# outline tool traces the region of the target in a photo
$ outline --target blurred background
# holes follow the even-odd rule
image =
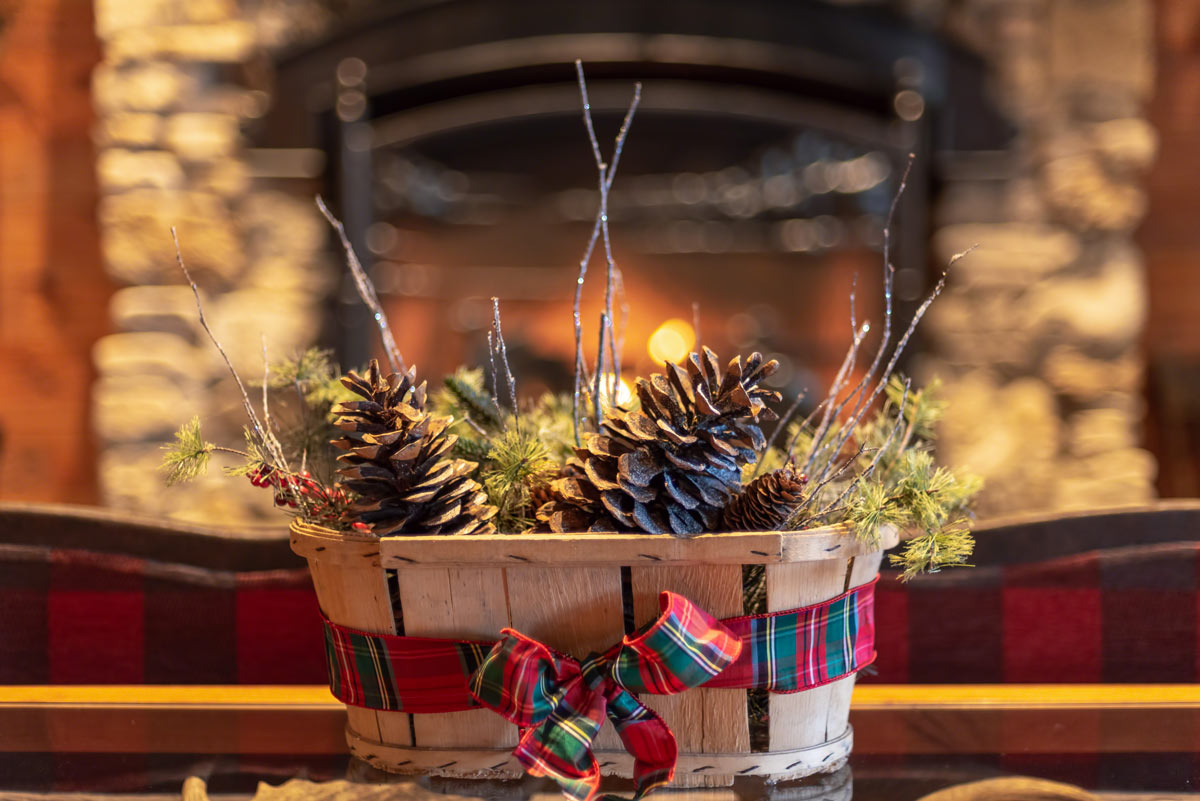
[[[433,383],[460,364],[483,364],[493,295],[501,298],[509,354],[523,395],[571,388],[572,297],[598,199],[595,167],[582,120],[573,60],[585,61],[601,145],[610,148],[637,79],[645,90],[610,196],[613,246],[628,300],[623,359],[628,383],[703,342],[725,358],[757,349],[781,361],[777,389],[820,399],[850,340],[850,292],[857,285],[857,314],[880,331],[882,226],[910,152],[916,160],[892,230],[898,325],[910,319],[952,255],[978,242],[979,249],[956,266],[903,365],[921,380],[941,377],[949,403],[938,456],[985,476],[981,517],[1142,504],[1158,496],[1200,496],[1200,227],[1200,192],[1193,187],[1200,132],[1200,8],[1187,0],[705,0],[574,4],[541,0],[0,0],[0,499],[97,504],[188,521],[227,522],[271,516],[270,498],[217,472],[197,485],[166,491],[158,471],[162,443],[194,413],[205,419],[210,439],[237,441],[243,411],[221,363],[198,326],[193,299],[174,262],[169,226],[176,226],[214,330],[245,377],[262,376],[262,338],[273,356],[324,345],[347,367],[365,362],[378,336],[347,278],[339,248],[313,202],[318,192],[330,201],[378,286],[405,358]],[[585,341],[594,343],[603,296],[603,260],[595,260],[583,296]]]

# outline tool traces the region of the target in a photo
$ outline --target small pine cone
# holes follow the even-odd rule
[[[691,355],[684,366],[668,364],[665,373],[636,381],[639,409],[612,408],[602,419],[599,433],[590,434],[568,463],[568,475],[553,483],[555,499],[538,510],[539,528],[556,532],[627,531],[690,537],[717,528],[721,510],[741,487],[741,470],[766,443],[759,424],[777,418],[765,403],[779,400],[779,394],[760,385],[779,365],[755,352],[744,361],[735,357],[723,370],[714,352],[705,348]]]
[[[790,467],[785,467],[754,479],[746,488],[723,509],[722,526],[726,531],[778,531],[802,499],[807,477],[797,473]]]
[[[470,477],[478,464],[448,456],[458,437],[447,433],[451,418],[432,416],[426,409],[426,384],[415,385],[415,370],[383,377],[374,359],[364,377],[350,370],[341,383],[365,400],[340,403],[335,409],[335,425],[345,433],[331,444],[346,452],[337,458],[341,465],[339,487],[355,498],[347,510],[350,521],[366,523],[377,536],[400,534],[474,534],[493,533],[496,507],[487,504],[483,488]]]
[[[529,502],[530,506],[535,513],[544,505],[555,500],[555,496],[550,482],[542,481],[544,482],[534,483],[529,486]]]

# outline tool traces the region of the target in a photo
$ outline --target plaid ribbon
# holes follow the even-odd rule
[[[601,773],[591,745],[608,715],[628,752],[634,757],[635,800],[672,780],[677,754],[676,739],[664,722],[629,691],[674,694],[708,682],[736,660],[744,646],[727,628],[683,597],[666,591],[660,595],[661,616],[650,625],[602,654],[592,654],[581,664],[512,629],[503,629],[501,638],[471,678],[469,690],[479,702],[525,730],[513,753],[531,775],[554,777],[568,798],[589,801],[597,793]]]
[[[512,630],[505,629],[499,642],[462,641],[364,633],[325,620],[326,655],[332,693],[344,703],[376,709],[421,713],[451,712],[486,706],[525,729],[515,754],[533,775],[552,775],[571,799],[592,799],[600,778],[590,747],[606,716],[612,720],[627,750],[635,757],[636,799],[671,780],[677,751],[673,735],[657,715],[639,702],[633,693],[674,694],[692,687],[768,690],[783,693],[803,691],[844,678],[874,661],[874,581],[830,600],[804,608],[717,621],[683,597],[666,591],[660,597],[661,617],[601,655],[591,654],[582,664]]]

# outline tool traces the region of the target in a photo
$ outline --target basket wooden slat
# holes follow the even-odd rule
[[[750,753],[747,700],[745,691],[696,688],[674,696],[645,695],[641,700],[661,715],[675,735],[681,753]],[[742,567],[738,565],[685,565],[679,566],[631,567],[631,584],[636,624],[641,625],[660,615],[659,593],[667,589],[685,596],[717,618],[737,616],[743,613]],[[677,786],[719,786],[731,784],[734,776],[708,773],[696,774],[677,772]]]
[[[621,571],[617,566],[579,568],[520,566],[505,569],[511,627],[561,652],[583,659],[593,652],[603,652],[621,640],[624,635],[623,601]],[[605,724],[596,739],[595,746],[600,749],[619,750],[623,747],[613,727]]]
[[[462,537],[428,536],[387,537],[381,540],[345,539],[338,533],[302,524],[305,536],[297,536],[293,530],[292,549],[303,557],[352,564],[380,565],[392,569],[428,566],[486,566],[536,564],[560,566],[629,565],[654,565],[779,564],[853,557],[892,547],[898,542],[898,533],[893,527],[883,530],[879,544],[863,543],[850,536],[845,526],[838,525],[797,532],[741,532],[703,535],[689,539],[633,534],[551,534],[485,535]]]
[[[310,559],[310,569],[319,604],[327,616],[338,623],[372,633],[396,634],[394,613],[384,572],[376,567],[367,566],[331,564]],[[380,741],[412,746],[410,715],[398,712],[386,712],[347,706],[349,725],[368,736],[375,736]]]
[[[401,607],[405,614],[405,635],[486,640],[494,639],[498,631],[509,624],[503,570],[498,568],[432,568],[418,571],[408,571],[398,583]],[[437,715],[415,715],[412,720],[416,743],[428,747],[470,747],[511,749],[517,744],[517,728],[489,710],[478,709]]]
[[[855,678],[850,677],[799,693],[769,694],[769,745],[771,751],[811,747],[838,737],[848,724],[849,704]],[[768,565],[766,569],[768,611],[780,611],[813,604],[828,599],[871,580],[878,571],[882,553],[877,552],[849,560],[842,558],[782,565]]]

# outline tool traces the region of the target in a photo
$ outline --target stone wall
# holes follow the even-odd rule
[[[184,519],[236,521],[265,512],[271,500],[244,482],[230,481],[214,466],[209,477],[185,489],[165,490],[158,469],[162,444],[182,422],[199,414],[211,439],[240,443],[241,406],[222,363],[198,324],[195,303],[175,263],[170,228],[176,226],[187,263],[204,293],[207,319],[246,381],[262,380],[264,337],[269,353],[281,356],[301,349],[316,339],[322,318],[319,307],[328,292],[331,268],[323,259],[325,228],[304,192],[284,192],[258,175],[242,134],[270,103],[265,53],[315,21],[309,4],[283,1],[250,3],[232,0],[95,0],[95,24],[104,55],[92,78],[101,239],[105,269],[118,287],[110,304],[113,333],[99,340],[92,355],[99,375],[93,392],[102,500],[109,505]]]
[[[1145,213],[1143,174],[1155,157],[1156,138],[1142,111],[1154,84],[1152,9],[1149,0],[967,0],[953,12],[950,26],[991,59],[996,97],[1020,131],[1012,151],[979,156],[949,165],[950,181],[938,206],[935,252],[942,261],[976,243],[980,248],[955,267],[949,290],[931,312],[927,333],[933,354],[924,367],[947,380],[950,405],[943,429],[941,459],[975,469],[988,481],[979,512],[986,516],[1030,511],[1093,508],[1142,503],[1153,497],[1155,462],[1141,443],[1143,361],[1139,348],[1146,315],[1145,269],[1131,234]]]

